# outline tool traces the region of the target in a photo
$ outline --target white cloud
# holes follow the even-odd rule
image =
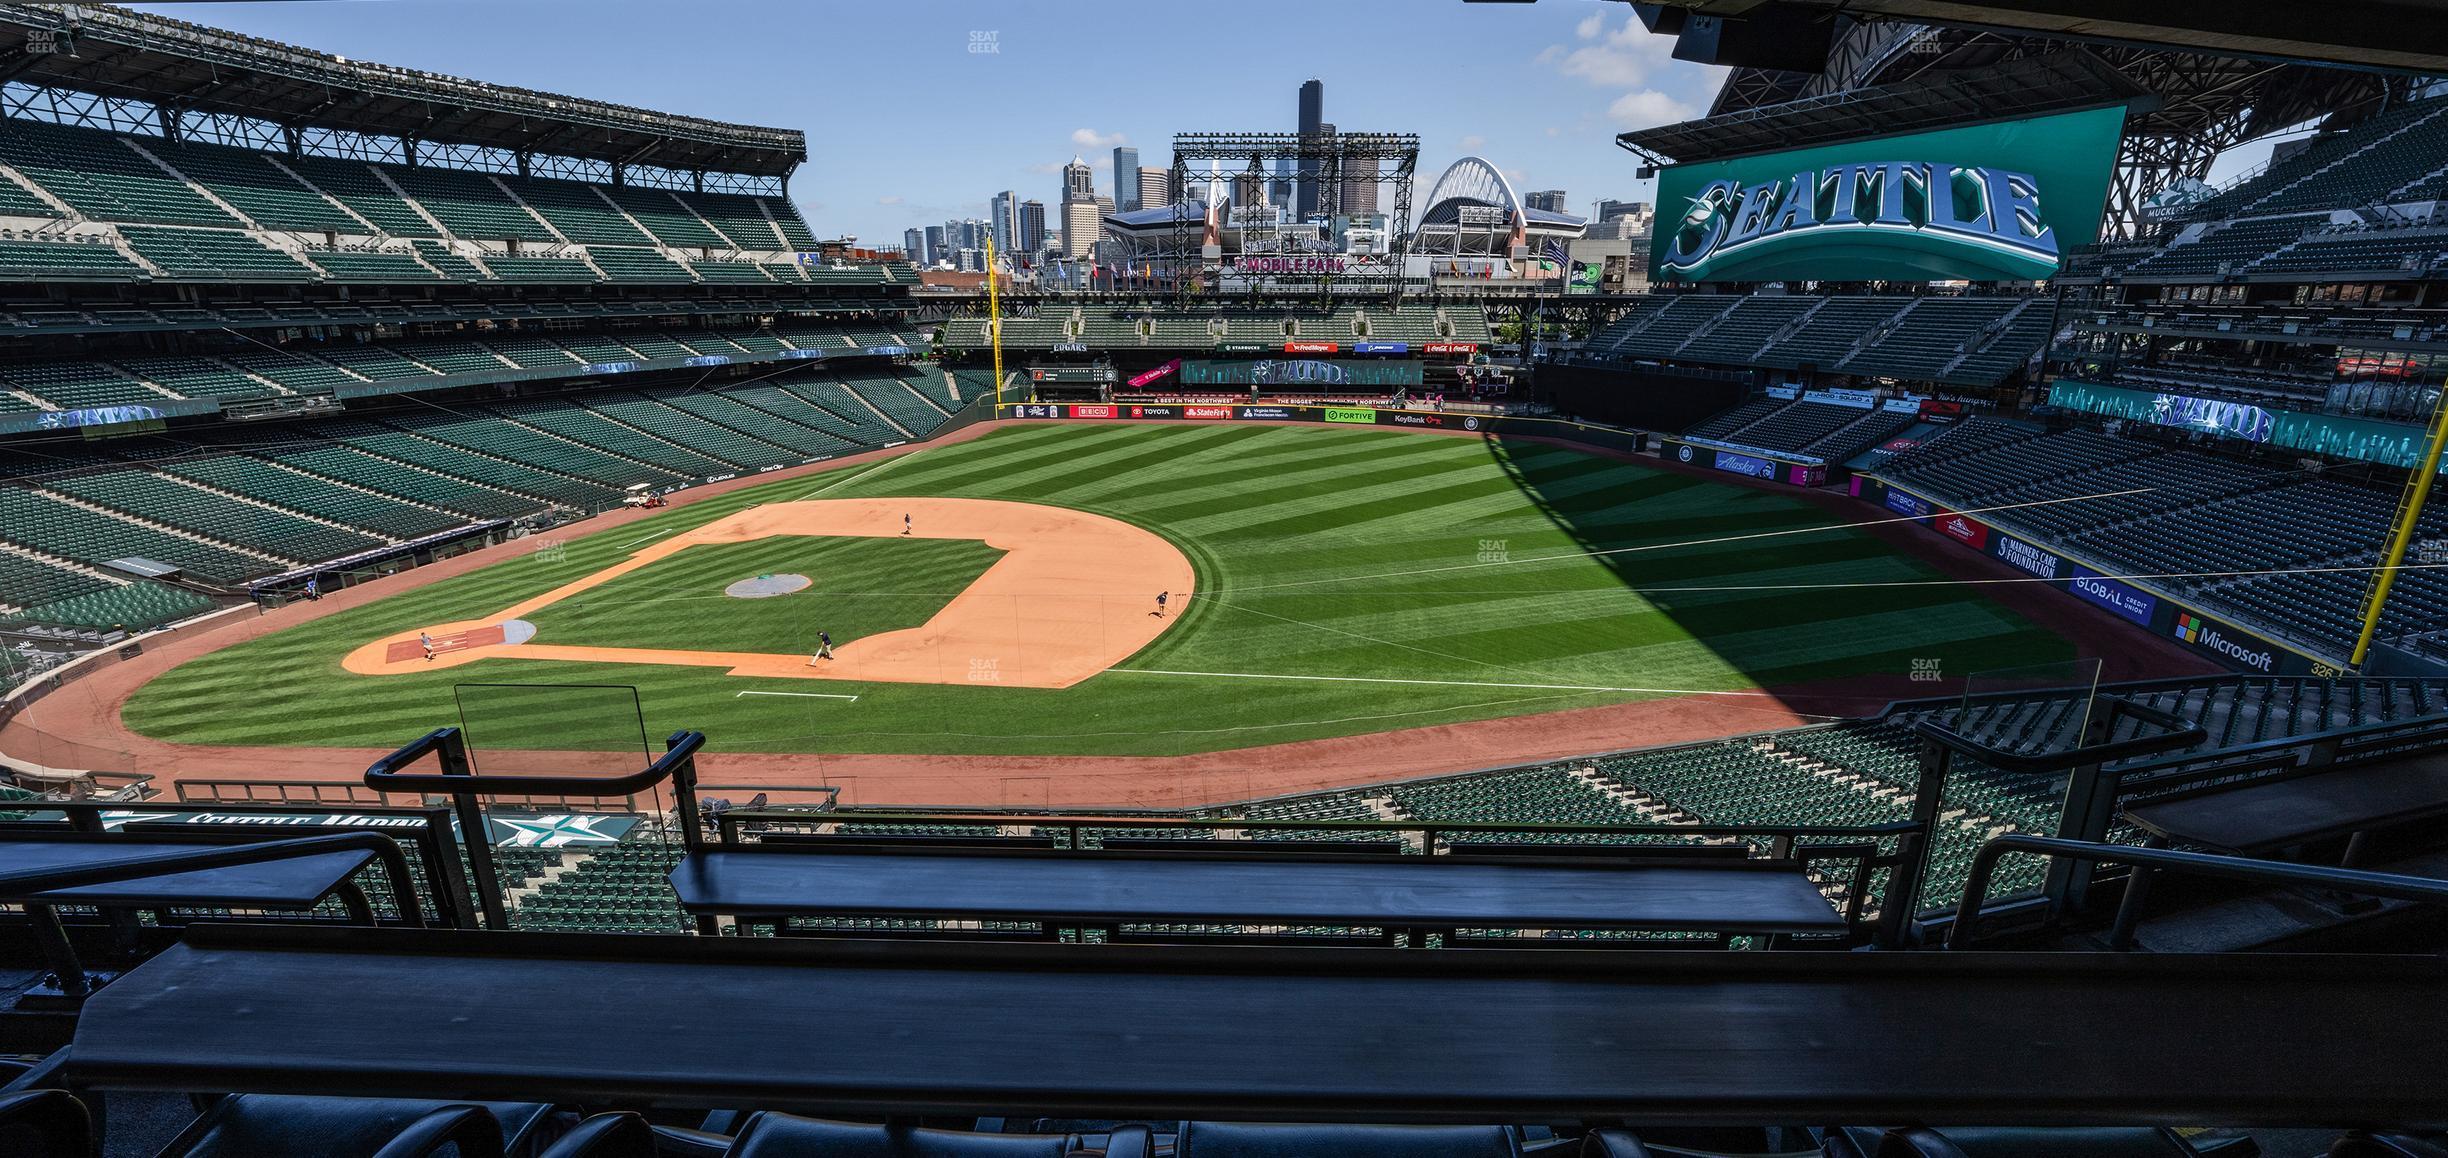
[[[1604,16],[1602,11],[1593,11],[1575,26],[1578,39],[1587,40],[1595,39],[1604,26]]]
[[[1624,94],[1609,105],[1608,114],[1616,123],[1629,128],[1646,128],[1692,119],[1700,113],[1695,107],[1666,93],[1650,88]]]
[[[1092,149],[1104,149],[1123,145],[1128,143],[1126,135],[1119,132],[1101,134],[1092,129],[1080,128],[1071,133],[1071,142],[1078,147]]]
[[[898,195],[885,195],[877,197],[877,204],[881,206],[895,206],[903,204],[903,198]]]
[[[1557,126],[1547,126],[1544,130],[1545,135],[1551,138],[1556,137],[1560,135],[1561,129]]]
[[[1485,144],[1485,139],[1482,135],[1473,134],[1462,137],[1459,142],[1460,147],[1465,150],[1476,150]]]

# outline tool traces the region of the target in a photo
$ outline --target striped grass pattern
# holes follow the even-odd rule
[[[166,673],[128,702],[126,721],[148,735],[190,743],[376,746],[402,742],[451,719],[453,684],[487,681],[635,685],[653,737],[683,726],[705,730],[717,751],[1172,755],[1628,702],[1683,691],[1717,691],[1911,671],[1917,659],[1954,674],[2069,657],[2067,644],[1967,588],[1928,582],[1937,572],[1793,499],[1539,444],[1378,431],[1283,427],[1048,424],[732,492],[220,651]],[[339,657],[381,633],[489,612],[623,559],[644,541],[761,503],[809,497],[954,496],[1043,502],[1113,516],[1167,535],[1199,568],[1200,593],[1162,637],[1128,662],[1069,690],[831,682],[818,690],[859,695],[857,702],[738,695],[744,691],[807,691],[806,682],[733,677],[714,669],[486,660],[448,671],[368,678],[343,673]],[[839,583],[816,562],[818,585],[871,592],[956,590],[885,569],[984,566],[983,561],[915,558],[865,561],[877,574]],[[580,616],[598,642],[668,642],[683,620],[614,610]],[[804,639],[760,642],[759,650],[800,650]]]

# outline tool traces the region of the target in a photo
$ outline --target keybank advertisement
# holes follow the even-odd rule
[[[2190,608],[2132,582],[2121,580],[2051,549],[2022,540],[1869,476],[1856,475],[1858,497],[1903,513],[1934,512],[1931,529],[2058,587],[2151,633],[2189,647],[2232,668],[2260,674],[2335,676],[2339,670],[2320,658],[2275,643],[2261,635]]]
[[[1925,280],[2032,280],[2054,276],[2064,252],[2094,242],[2126,114],[2122,105],[1666,168],[1659,177],[1659,216],[1681,215],[1652,239],[1651,274],[1653,281]]]

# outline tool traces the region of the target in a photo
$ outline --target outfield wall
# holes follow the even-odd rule
[[[1785,454],[1749,447],[1737,448],[1715,444],[1707,440],[1663,437],[1661,453],[1685,465],[1715,469],[1748,477],[1781,482],[1800,487],[1817,487],[1826,484],[1829,468],[1823,460]]]
[[[1979,552],[2161,638],[2170,639],[2226,667],[2251,674],[2335,678],[2346,674],[2344,659],[2318,654],[2194,605],[2155,584],[2120,575],[2120,571],[2023,539],[1975,516],[1956,511],[1936,499],[1875,476],[1855,474],[1851,479],[1850,494],[1909,518],[1965,548]],[[2436,668],[2402,674],[2439,674]]]

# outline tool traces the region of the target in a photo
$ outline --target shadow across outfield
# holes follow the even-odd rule
[[[1645,611],[1598,617],[1587,633],[1592,667],[1606,677],[1663,687],[1671,672],[1640,661],[1643,649],[1668,647],[1688,636],[1748,687],[1768,690],[1791,713],[1814,716],[1865,714],[1892,700],[1948,694],[1975,671],[2071,658],[2077,650],[2067,639],[1997,602],[1981,587],[1964,585],[1875,532],[1845,525],[1881,517],[1866,507],[1849,513],[1834,496],[1805,495],[1685,474],[1656,461],[1595,453],[1536,440],[1490,436],[1490,456],[1551,525],[1645,605]],[[1542,550],[1510,550],[1514,564],[1534,566]]]

